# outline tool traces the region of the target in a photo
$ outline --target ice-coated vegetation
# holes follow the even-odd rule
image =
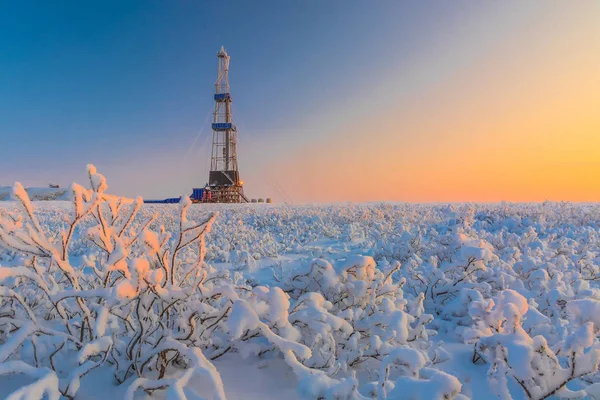
[[[495,395],[501,399],[600,398],[600,340],[600,205],[567,203],[468,205],[351,204],[314,206],[254,205],[192,205],[187,199],[178,205],[143,205],[139,199],[129,204],[103,195],[107,187],[104,177],[89,165],[89,189],[73,184],[71,202],[32,203],[22,186],[15,184],[11,201],[0,206],[0,375],[23,377],[12,392],[0,392],[11,399],[88,399],[91,390],[104,392],[103,398],[223,399],[252,397],[233,394],[222,374],[230,371],[243,388],[246,380],[235,372],[247,364],[258,370],[275,365],[287,371],[284,380],[303,399],[453,399]],[[265,388],[261,398],[283,398],[276,386]],[[109,385],[99,386],[89,377],[110,375]]]

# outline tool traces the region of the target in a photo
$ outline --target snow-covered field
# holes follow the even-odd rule
[[[176,399],[395,399],[512,398],[600,398],[600,341],[600,205],[567,203],[418,205],[390,204],[289,206],[281,205],[158,205],[124,204],[101,200],[104,179],[91,168],[91,190],[75,186],[75,202],[28,202],[24,191],[16,186],[16,201],[0,203],[0,370],[0,396],[15,399],[64,398],[87,399],[163,398]]]

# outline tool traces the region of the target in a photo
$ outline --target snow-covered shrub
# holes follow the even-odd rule
[[[429,368],[425,368],[426,361],[421,353],[408,347],[399,347],[386,356],[382,362],[379,381],[377,385],[377,399],[447,399],[456,397],[460,392],[462,386],[456,378],[442,371]],[[393,382],[390,378],[393,367],[400,370],[403,374]]]
[[[523,327],[522,321],[524,317],[534,318],[539,324],[547,324],[547,320],[529,312],[530,305],[525,298],[513,290],[507,290],[499,293],[492,299],[474,302],[471,309],[471,315],[475,324],[466,339],[475,343],[474,361],[480,356],[489,366],[489,377],[491,385],[499,397],[506,399],[512,398],[507,381],[513,379],[520,387],[527,399],[545,399],[554,395],[564,398],[583,398],[588,393],[584,390],[572,391],[566,386],[569,382],[597,372],[600,362],[600,344],[595,336],[594,320],[598,317],[592,313],[597,310],[597,304],[592,301],[573,301],[566,306],[576,324],[568,335],[554,346],[550,346],[543,335],[530,336]]]
[[[356,370],[368,371],[373,379],[382,379],[380,366],[387,357],[398,349],[406,348],[424,362],[418,369],[442,361],[443,353],[429,341],[429,336],[436,333],[425,326],[434,318],[424,312],[423,293],[410,300],[405,299],[402,287],[406,280],[401,279],[394,283],[392,278],[400,269],[400,264],[396,263],[385,270],[379,270],[371,257],[361,256],[350,256],[333,264],[321,259],[314,259],[280,279],[282,287],[291,297],[291,310],[287,320],[297,332],[298,341],[312,350],[311,355],[302,362],[306,367],[326,371],[330,375],[342,376],[346,379],[353,377]],[[444,395],[451,399],[460,389],[459,384],[457,390],[444,391]]]
[[[155,216],[139,221],[135,218],[141,206],[141,198],[126,206],[121,200],[107,201],[102,194],[107,186],[104,177],[88,166],[91,189],[73,184],[73,212],[60,229],[48,232],[42,228],[27,194],[19,184],[15,184],[14,195],[23,210],[19,216],[0,220],[0,244],[22,256],[11,261],[13,265],[0,268],[0,373],[23,373],[39,377],[37,389],[26,396],[26,387],[14,394],[26,398],[41,397],[44,390],[54,399],[59,391],[66,398],[74,398],[79,388],[81,378],[100,365],[112,365],[116,381],[123,383],[137,377],[131,385],[130,398],[138,387],[151,391],[162,387],[178,393],[193,373],[203,373],[212,379],[216,398],[224,398],[223,387],[218,373],[199,348],[220,352],[219,334],[215,333],[235,293],[221,275],[204,263],[204,237],[216,217],[212,214],[199,223],[188,220],[186,214],[191,202],[187,198],[181,202],[179,225],[174,237],[163,229],[156,233],[148,229]],[[73,253],[77,249],[72,242],[76,231],[93,250],[80,257]],[[174,368],[186,365],[187,371],[174,374]]]

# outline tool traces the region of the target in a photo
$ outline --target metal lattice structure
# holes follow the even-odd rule
[[[210,191],[210,202],[231,203],[239,203],[248,201],[243,192],[243,183],[240,179],[238,165],[236,148],[237,142],[237,130],[232,121],[231,104],[232,100],[229,90],[228,74],[230,57],[223,47],[217,54],[219,64],[218,71],[218,77],[215,85],[216,91],[214,96],[215,104],[212,127],[213,135],[212,153],[208,187]]]

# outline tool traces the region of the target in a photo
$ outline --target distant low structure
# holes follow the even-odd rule
[[[25,189],[31,201],[73,201],[73,194],[72,189],[55,187],[29,187]],[[0,201],[14,201],[13,194],[13,186],[0,186]],[[130,198],[120,197],[103,193],[101,196],[106,200],[121,199],[122,202],[129,203],[134,201]]]
[[[71,200],[71,197],[67,189],[63,188],[63,189],[52,187],[31,187],[25,189],[28,194],[31,200]],[[13,191],[11,186],[0,186],[0,200],[5,201],[9,201],[13,200],[12,195]]]

